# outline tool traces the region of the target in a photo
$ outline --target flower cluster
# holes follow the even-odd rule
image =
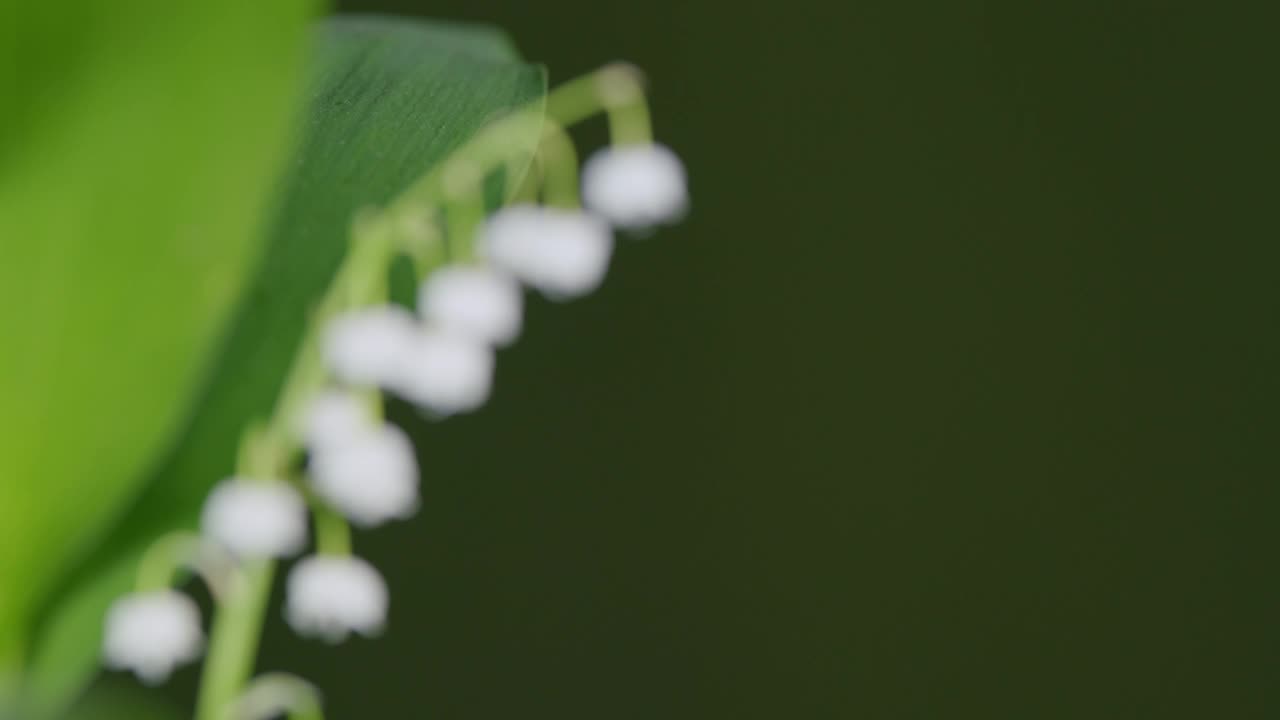
[[[419,470],[412,443],[403,431],[381,419],[381,393],[394,395],[438,419],[476,410],[491,396],[496,350],[512,344],[521,332],[525,287],[559,302],[583,296],[601,286],[614,251],[613,230],[641,231],[679,219],[688,208],[684,167],[671,150],[651,142],[629,143],[599,151],[584,164],[581,187],[582,207],[521,203],[503,207],[459,238],[450,237],[452,263],[431,270],[421,279],[414,310],[378,302],[351,302],[326,316],[314,342],[324,373],[289,423],[290,446],[305,450],[305,467],[292,474],[283,463],[252,465],[214,487],[202,508],[200,541],[233,558],[232,566],[296,557],[315,534],[315,553],[296,560],[286,580],[285,618],[297,633],[337,643],[353,633],[375,636],[386,624],[389,596],[386,581],[372,565],[351,553],[348,524],[367,529],[412,516],[419,507]],[[162,682],[174,667],[197,658],[205,644],[197,607],[162,578],[117,601],[107,616],[104,652],[108,666],[132,670],[146,682]]]

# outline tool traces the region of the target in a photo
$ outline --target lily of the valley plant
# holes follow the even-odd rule
[[[685,172],[676,154],[652,140],[647,105],[638,73],[627,65],[612,65],[559,87],[540,106],[509,115],[484,129],[385,207],[371,208],[352,219],[350,251],[318,306],[271,416],[244,431],[236,475],[215,485],[204,503],[200,532],[158,538],[139,566],[135,592],[118,599],[106,615],[103,656],[108,667],[130,670],[147,683],[163,682],[175,667],[205,658],[196,716],[200,720],[322,717],[319,691],[295,676],[274,674],[251,678],[269,592],[280,560],[297,557],[285,579],[285,619],[297,633],[336,643],[351,634],[376,635],[385,627],[394,594],[374,565],[353,553],[351,526],[366,528],[411,518],[420,504],[417,462],[408,436],[383,420],[383,393],[391,393],[441,420],[479,408],[490,396],[496,349],[510,345],[521,333],[523,293],[527,287],[557,301],[588,295],[602,283],[612,256],[615,229],[638,234],[679,219],[688,208]],[[577,154],[565,128],[602,111],[608,116],[612,144],[589,157],[579,174]],[[420,282],[415,311],[388,303],[388,270],[401,255],[411,258]],[[207,638],[197,605],[175,586],[188,569],[200,574],[216,602]],[[506,180],[508,204],[486,216],[485,184],[496,176]],[[540,140],[532,163],[518,141],[532,130]]]

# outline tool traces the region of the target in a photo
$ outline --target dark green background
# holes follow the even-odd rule
[[[1264,6],[1146,2],[590,2],[575,0],[397,3],[348,1],[345,10],[405,10],[501,24],[560,81],[617,57],[649,70],[658,132],[690,165],[695,210],[685,225],[621,248],[604,291],[573,305],[531,304],[525,340],[501,357],[496,398],[482,413],[437,425],[415,424],[425,468],[425,510],[415,521],[358,536],[358,549],[382,567],[393,589],[392,627],[384,638],[332,648],[295,639],[274,621],[261,666],[298,671],[324,687],[333,718],[1224,718],[1280,716],[1280,589],[1275,568],[1280,502],[1277,467],[1277,144],[1275,19]],[[194,683],[189,669],[169,692],[182,697]]]

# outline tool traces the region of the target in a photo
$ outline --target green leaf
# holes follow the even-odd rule
[[[494,117],[545,96],[545,77],[541,68],[520,62],[505,36],[493,30],[386,18],[339,18],[321,25],[303,140],[281,193],[265,260],[246,295],[244,305],[195,418],[136,503],[105,543],[67,583],[65,592],[47,620],[33,672],[34,692],[47,704],[68,693],[91,671],[96,658],[100,618],[109,599],[125,591],[138,553],[157,536],[174,528],[194,526],[202,499],[212,484],[233,471],[238,440],[249,422],[267,417],[306,325],[309,311],[330,281],[346,250],[348,225],[358,208],[387,202]],[[537,139],[531,134],[527,142],[531,152]]]
[[[165,702],[160,694],[147,689],[104,683],[91,689],[62,720],[177,720],[185,716]]]
[[[0,263],[0,539],[0,705],[24,656],[27,628],[59,574],[96,544],[145,479],[145,468],[174,439],[259,250],[262,205],[279,173],[302,65],[311,0],[189,2],[121,0],[104,3],[10,2],[0,9]]]

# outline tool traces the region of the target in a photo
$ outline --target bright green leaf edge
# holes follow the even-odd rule
[[[177,446],[103,546],[69,577],[43,621],[36,655],[27,675],[32,714],[53,712],[78,691],[96,668],[102,616],[111,599],[128,590],[138,555],[152,539],[170,530],[195,526],[199,508],[210,486],[232,472],[240,434],[249,422],[267,416],[304,330],[310,308],[328,284],[345,253],[350,220],[359,208],[387,202],[494,117],[542,99],[547,92],[544,69],[522,62],[504,33],[486,27],[369,16],[331,18],[319,26],[301,145],[283,183],[266,257],[243,299],[240,314],[196,414]],[[537,137],[528,137],[532,152]]]
[[[311,0],[188,2],[121,0],[112,3],[0,2],[0,250],[0,527],[0,706],[11,693],[26,652],[27,630],[60,573],[95,544],[144,479],[144,468],[174,439],[257,256],[265,198],[280,169],[302,69]]]

